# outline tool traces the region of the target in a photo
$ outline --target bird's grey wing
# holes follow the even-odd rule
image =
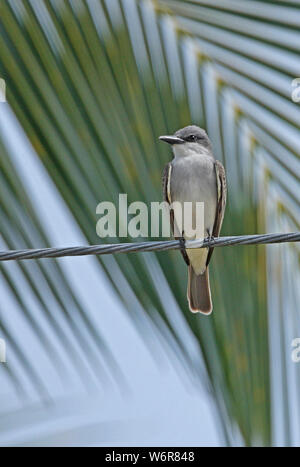
[[[164,201],[168,202],[170,206],[172,202],[171,198],[170,187],[170,180],[172,168],[172,165],[170,161],[165,167],[163,173],[162,181],[163,187],[163,195]],[[172,233],[174,236],[174,213],[173,209],[170,209],[170,224]],[[187,265],[191,264],[190,263],[189,259],[185,250],[181,248],[180,252],[181,251],[183,258]]]
[[[169,190],[169,177],[171,169],[171,162],[169,162],[164,168],[163,172],[162,181],[163,191],[163,195],[164,201],[169,202],[167,203],[171,204],[171,202]]]
[[[163,195],[164,201],[168,202],[169,206],[171,203],[170,187],[169,178],[171,173],[172,167],[170,162],[164,167],[163,174],[162,182],[163,188]],[[170,209],[170,222],[171,226],[172,234],[174,234],[174,213],[172,209]]]
[[[215,164],[215,168],[217,187],[217,202],[216,215],[212,235],[214,237],[218,237],[220,232],[224,217],[227,195],[227,184],[226,179],[225,170],[221,162],[216,160],[214,166]],[[207,265],[209,264],[214,248],[210,248],[207,259]]]

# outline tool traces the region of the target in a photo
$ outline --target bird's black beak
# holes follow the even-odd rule
[[[173,136],[161,136],[160,135],[159,140],[167,143],[172,145],[177,144],[182,144],[186,142],[181,138]]]

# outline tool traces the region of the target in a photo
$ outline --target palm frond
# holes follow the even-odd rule
[[[213,141],[215,154],[226,166],[230,190],[223,234],[237,234],[295,230],[299,228],[299,108],[291,99],[291,80],[299,74],[298,60],[300,11],[298,2],[218,0],[157,0],[93,0],[86,1],[8,0],[1,3],[0,75],[6,80],[8,101],[47,171],[87,240],[96,244],[96,205],[103,200],[118,202],[118,193],[128,193],[128,202],[139,200],[147,202],[161,200],[160,179],[163,166],[171,158],[166,148],[159,144],[157,137],[193,122],[205,127]],[[101,258],[101,262],[111,283],[126,306],[133,323],[140,329],[141,313],[147,312],[158,332],[165,335],[178,354],[197,373],[202,374],[192,358],[177,319],[181,308],[183,322],[189,326],[201,348],[213,394],[222,415],[229,443],[236,443],[238,429],[246,445],[295,444],[300,436],[299,427],[290,406],[300,400],[295,390],[300,371],[291,364],[289,343],[295,332],[290,324],[300,321],[295,299],[299,262],[291,259],[291,250],[299,260],[299,248],[286,245],[282,247],[239,247],[219,250],[214,256],[212,271],[215,312],[208,320],[193,316],[187,310],[185,294],[185,266],[176,252]],[[61,315],[84,349],[91,338],[96,346],[102,337],[93,333],[93,325],[77,300],[58,263],[38,262],[28,266],[18,266],[40,304],[50,327],[58,329],[57,319]],[[11,162],[10,154],[1,147],[1,217],[5,218],[2,235],[7,247],[47,245],[47,238]],[[3,269],[6,287],[10,287],[35,334],[42,335],[12,275]],[[49,313],[47,295],[40,283],[47,284],[56,300],[57,314]],[[71,301],[87,331],[84,336],[69,312]],[[74,352],[67,339],[60,335],[67,354]],[[275,348],[281,363],[277,368],[273,361]],[[55,351],[49,342],[47,352]],[[17,374],[11,369],[11,377],[17,379]],[[119,286],[125,280],[127,287]]]

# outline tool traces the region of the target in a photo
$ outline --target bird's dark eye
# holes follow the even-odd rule
[[[192,141],[196,141],[196,139],[197,139],[195,135],[190,135],[188,139],[190,140],[188,141],[194,142]]]

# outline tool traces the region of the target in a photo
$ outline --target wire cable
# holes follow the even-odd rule
[[[22,250],[0,250],[0,261],[24,260],[29,259],[56,258],[95,255],[101,255],[121,253],[145,252],[156,251],[178,250],[182,247],[179,240],[171,240],[169,241],[156,241],[112,244],[104,244],[100,245],[57,248],[28,249]],[[216,247],[240,245],[254,245],[293,242],[300,242],[300,232],[293,233],[280,233],[256,235],[229,236],[202,240],[188,240],[185,244],[185,249]]]

